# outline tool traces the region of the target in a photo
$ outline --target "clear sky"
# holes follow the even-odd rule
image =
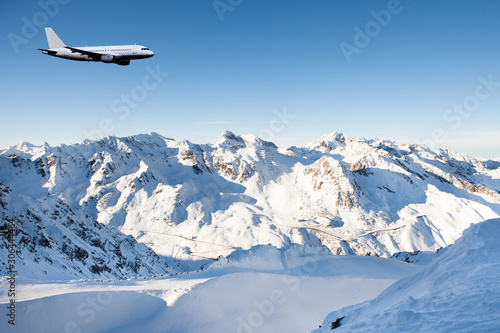
[[[392,0],[388,1],[324,0],[211,0],[102,1],[43,0],[39,1],[1,1],[0,6],[1,49],[0,64],[0,149],[24,140],[40,146],[45,140],[51,145],[80,142],[86,138],[111,135],[124,136],[155,131],[165,136],[200,143],[210,142],[226,129],[241,134],[252,133],[282,146],[301,145],[335,131],[356,137],[391,139],[403,143],[422,143],[453,149],[479,157],[500,158],[500,1],[490,0]],[[155,52],[154,58],[132,61],[129,66],[71,61],[43,55],[37,48],[48,48],[44,26],[50,26],[68,46],[128,44],[145,45]]]

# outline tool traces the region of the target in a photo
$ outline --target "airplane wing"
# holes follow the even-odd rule
[[[103,54],[80,49],[66,46],[64,47],[70,50],[75,53],[80,53],[88,56],[92,58],[97,61],[100,60],[103,55]]]

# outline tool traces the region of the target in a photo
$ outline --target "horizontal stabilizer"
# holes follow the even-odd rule
[[[56,55],[57,53],[57,51],[50,50],[44,49],[37,49],[43,52],[42,53],[50,55]]]

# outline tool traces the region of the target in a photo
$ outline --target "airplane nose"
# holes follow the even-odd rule
[[[152,51],[148,51],[150,52],[149,56],[152,57],[154,56],[154,52]]]

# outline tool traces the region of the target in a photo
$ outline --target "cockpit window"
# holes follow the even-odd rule
[[[141,48],[141,50],[150,50],[147,48]]]

